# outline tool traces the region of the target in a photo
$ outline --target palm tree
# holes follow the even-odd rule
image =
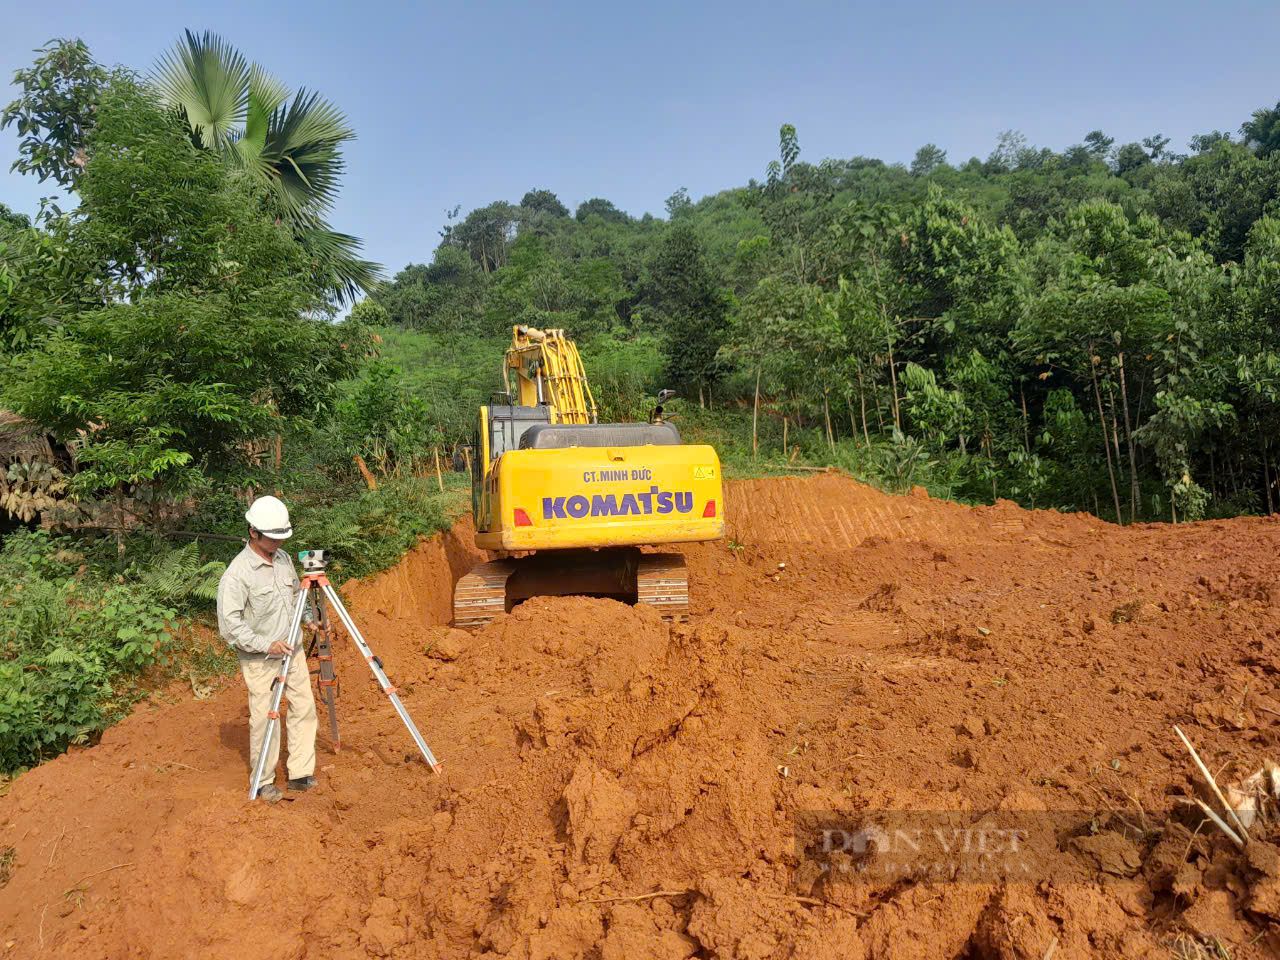
[[[344,165],[340,145],[356,136],[339,109],[317,93],[301,90],[292,97],[287,87],[218,36],[207,31],[198,37],[187,29],[184,40],[158,61],[152,79],[164,103],[183,113],[196,145],[219,153],[226,161],[249,173],[266,187],[278,223],[287,224],[314,261],[316,273],[339,304],[353,302],[361,291],[369,292],[381,281],[381,265],[359,258],[360,239],[333,231],[324,219],[336,195]]]

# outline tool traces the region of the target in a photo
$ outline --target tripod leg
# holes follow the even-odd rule
[[[374,655],[332,586],[325,583],[322,588],[334,611],[348,631],[353,641],[369,665],[377,681],[389,698],[393,706],[409,731],[425,759],[434,772],[439,773],[439,764],[396,693],[379,660]]]
[[[336,710],[337,684],[332,655],[331,630],[326,607],[318,585],[312,587],[313,597],[320,627],[314,646],[319,664],[317,684],[321,701],[327,706],[331,732],[331,742],[335,755],[340,749],[340,738]]]
[[[249,795],[250,800],[256,799],[260,788],[270,747],[279,725],[279,707],[283,694],[288,671],[295,652],[301,652],[301,624],[307,598],[305,594],[300,593],[292,616],[288,638],[291,648],[282,660],[279,674],[273,684],[273,693],[268,716],[268,723],[259,752]]]

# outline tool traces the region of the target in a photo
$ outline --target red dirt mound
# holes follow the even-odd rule
[[[17,850],[0,912],[10,956],[124,957],[691,958],[1139,957],[1272,956],[1280,949],[1280,828],[1258,823],[1244,855],[1187,810],[1199,782],[1172,725],[1178,722],[1224,785],[1280,753],[1280,613],[1273,604],[1280,522],[1257,520],[1119,529],[1085,516],[888,497],[846,480],[829,476],[730,484],[725,542],[687,547],[694,612],[689,623],[670,628],[645,609],[585,598],[534,598],[471,637],[444,630],[452,581],[477,558],[466,525],[416,550],[394,571],[346,590],[353,609],[445,769],[435,778],[347,642],[338,641],[343,752],[321,751],[320,788],[276,807],[245,801],[246,706],[237,682],[213,700],[144,705],[95,745],[24,774],[0,803],[0,846]]]

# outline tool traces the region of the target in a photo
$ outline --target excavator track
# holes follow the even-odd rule
[[[637,569],[637,603],[647,604],[657,608],[664,618],[679,622],[687,619],[689,600],[688,579],[684,556],[680,554],[642,554]]]
[[[685,621],[688,613],[688,583],[684,557],[679,554],[644,554],[634,547],[602,550],[545,551],[528,557],[492,561],[475,567],[458,581],[454,593],[454,627],[476,631],[526,598],[537,596],[581,595],[612,598],[656,607],[664,620]]]
[[[499,614],[507,611],[506,598],[507,581],[518,567],[515,560],[498,560],[479,565],[461,578],[455,586],[453,607],[454,615],[454,626],[466,630],[478,630]]]

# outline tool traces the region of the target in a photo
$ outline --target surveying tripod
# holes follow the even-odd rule
[[[302,642],[302,619],[309,603],[318,613],[321,632],[315,641],[320,663],[321,698],[328,707],[333,744],[336,752],[340,745],[336,712],[336,680],[333,669],[326,601],[330,604],[373,673],[380,687],[387,695],[433,772],[440,773],[440,766],[397,694],[380,661],[371,650],[325,574],[326,550],[311,550],[298,553],[304,572],[288,635],[288,650],[282,659],[279,673],[273,682],[273,693],[268,714],[268,723],[258,757],[250,791],[250,799],[256,799],[261,785],[269,749],[280,725],[279,709],[290,665],[295,655],[306,656]]]

